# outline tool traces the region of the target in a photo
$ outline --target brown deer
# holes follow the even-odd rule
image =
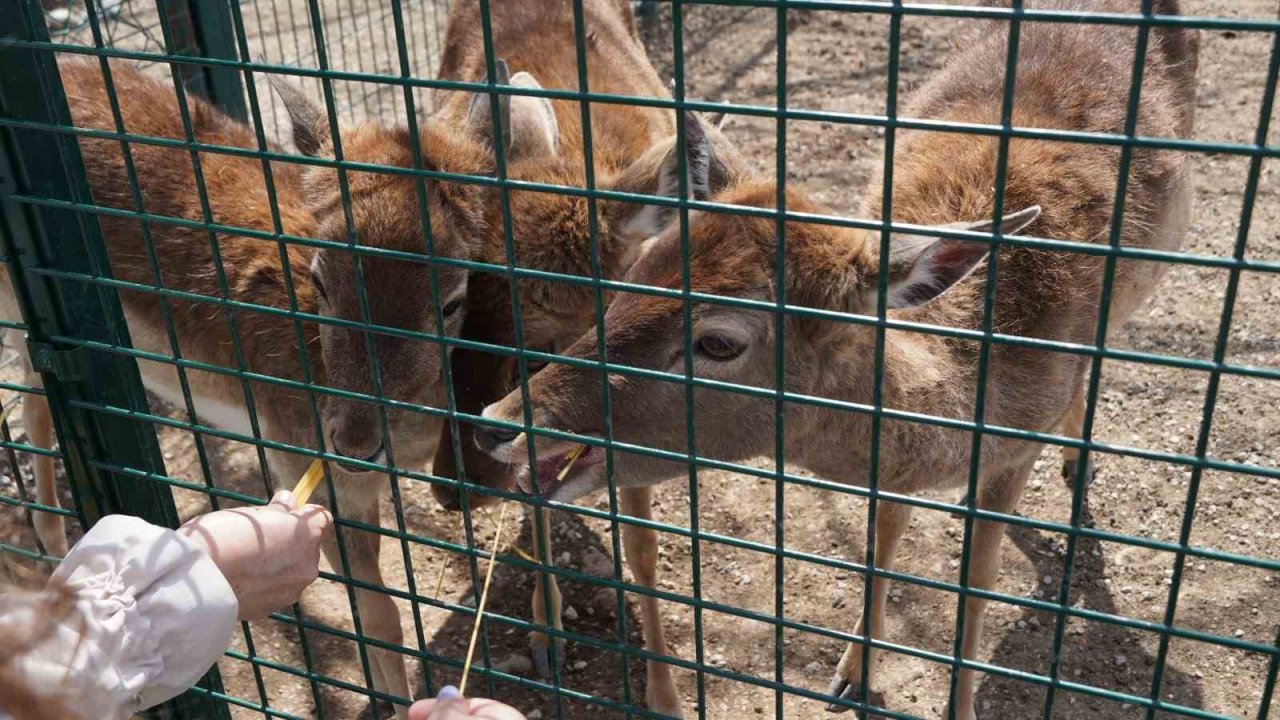
[[[877,312],[880,233],[797,221],[785,223],[785,279],[775,274],[776,224],[772,217],[696,213],[689,221],[690,282],[695,292],[773,302],[782,291],[788,304],[865,316]],[[872,403],[876,328],[825,317],[788,315],[779,329],[773,312],[699,302],[692,310],[692,367],[698,378],[863,404]],[[1124,133],[1136,28],[1028,23],[1022,26],[1012,121],[1015,126],[1100,133]],[[1117,184],[1119,147],[1013,138],[1008,145],[1006,208],[999,232],[1090,243],[1109,242]],[[893,222],[992,231],[999,139],[946,132],[901,132],[894,157]],[[997,332],[1091,345],[1099,316],[1105,262],[1096,256],[1017,245],[1000,249],[993,321]],[[891,239],[886,301],[894,319],[972,330],[982,327],[989,244],[896,233]],[[985,423],[1038,431],[1079,431],[1087,356],[1000,344],[990,347]],[[978,342],[889,329],[884,346],[883,403],[888,408],[963,421],[975,418]],[[1182,153],[1135,148],[1119,238],[1125,247],[1177,249],[1187,228],[1190,196],[1187,162]],[[905,494],[964,485],[969,477],[972,432],[886,418],[880,436],[879,488]],[[916,95],[907,115],[967,123],[999,124],[1007,43],[1003,30],[964,46]],[[865,414],[788,401],[785,442],[787,460],[853,486],[868,482],[871,417]],[[684,307],[679,299],[624,293],[609,306],[603,325],[609,362],[681,375],[685,374]],[[1136,123],[1141,136],[1188,137],[1193,124],[1197,33],[1172,27],[1152,30]],[[702,386],[695,389],[692,412],[700,456],[733,462],[774,451],[774,399]],[[621,374],[611,374],[613,436],[622,442],[687,453],[684,384]],[[533,376],[528,388],[534,425],[598,438],[603,424],[599,373],[556,363]],[[987,511],[1013,513],[1042,444],[986,434],[982,438],[976,506]],[[592,445],[561,482],[555,476],[576,443],[543,437],[538,440],[540,492],[555,501],[569,501],[605,485],[602,448]],[[515,391],[482,412],[502,426],[477,427],[477,439],[499,461],[522,462],[529,436],[509,428],[523,418],[521,394]],[[680,234],[670,228],[646,248],[628,275],[628,281],[663,288],[682,287]],[[1116,263],[1109,322],[1115,328],[1150,294],[1162,271],[1159,263],[1121,260]],[[1003,523],[978,518],[973,525],[968,581],[976,588],[990,588],[997,578]],[[686,471],[682,462],[615,450],[614,481],[618,487],[649,487]],[[875,526],[875,566],[891,570],[911,506],[881,500]],[[721,191],[716,202],[774,209],[778,187],[766,180],[738,183]],[[859,697],[863,645],[850,643],[828,692],[839,699]],[[966,598],[962,656],[973,661],[980,647],[985,599]],[[874,577],[870,611],[855,631],[864,637],[883,638],[887,579]],[[954,709],[958,718],[974,718],[975,669],[960,669]],[[1058,0],[1051,6],[1067,10],[1134,10],[1135,2]],[[590,331],[562,354],[572,358],[595,359],[596,335]],[[784,388],[775,387],[775,330],[785,337]],[[788,211],[823,212],[797,191],[785,195]],[[880,189],[872,187],[862,210],[866,217],[881,217]],[[1160,0],[1156,13],[1178,14],[1177,0]]]
[[[212,303],[189,301],[141,291],[120,291],[132,343],[141,350],[193,360],[251,372],[295,382],[311,379],[319,385],[410,403],[441,407],[443,345],[329,323],[302,322],[306,360],[296,345],[293,319],[236,309],[234,338],[224,309]],[[332,500],[344,518],[378,524],[379,499],[389,486],[378,466],[424,468],[434,448],[438,421],[424,413],[388,409],[389,437],[382,435],[379,404],[337,395],[319,396],[324,437],[318,439],[309,393],[269,382],[251,381],[261,437],[303,448],[325,448],[352,460],[329,465],[339,496]],[[156,220],[143,227],[137,219],[104,215],[98,217],[116,278],[216,298],[222,297],[207,232]],[[467,280],[465,271],[440,266],[434,288],[427,263],[367,255],[359,261],[367,295],[368,322],[381,327],[458,335]],[[402,174],[348,172],[350,215],[361,247],[423,254],[426,247],[415,179]],[[336,169],[273,160],[270,164],[282,233],[347,244],[350,238]],[[291,243],[285,251],[299,311],[345,321],[364,322],[355,255],[344,247],[317,249]],[[261,160],[215,152],[200,152],[199,164],[213,222],[270,234],[275,228]],[[154,216],[203,221],[199,185],[189,150],[143,143],[129,144],[146,212]],[[230,299],[281,309],[290,308],[279,243],[220,232],[216,239]],[[174,89],[121,62],[110,65],[126,132],[144,136],[186,139]],[[483,232],[483,191],[474,185],[426,181],[426,192],[436,255],[470,259]],[[194,370],[185,373],[199,421],[247,436],[252,433],[244,388],[235,376]],[[472,130],[428,122],[419,131],[424,163],[429,169],[476,175],[493,173],[492,155]],[[116,125],[97,61],[64,58],[58,63],[74,124],[80,127],[115,131]],[[85,138],[80,147],[96,204],[130,211],[137,210],[119,141]],[[342,156],[349,161],[412,168],[414,161],[409,130],[368,124],[341,131]],[[295,146],[310,156],[333,158],[332,135],[324,114],[286,86],[280,87],[294,124]],[[196,142],[256,150],[254,132],[193,96],[187,100]],[[398,610],[389,595],[356,589],[365,633],[396,646],[403,642]],[[377,534],[344,530],[350,577],[366,585],[382,585]],[[369,650],[375,690],[410,699],[403,657],[388,650]],[[146,388],[176,407],[184,407],[182,388],[174,364],[139,362]],[[29,395],[25,403],[31,442],[42,448],[53,444],[48,407],[41,396]],[[268,449],[271,473],[279,484],[290,488],[310,463],[309,456]],[[50,550],[66,550],[59,518],[43,514],[38,533]],[[36,461],[40,502],[55,505],[53,465]],[[19,317],[7,273],[2,293],[5,318]],[[334,568],[344,568],[332,541],[326,553]],[[445,327],[437,327],[433,298],[438,298]],[[380,372],[375,387],[368,342]],[[147,232],[156,249],[154,267],[145,240]]]
[[[590,107],[593,168],[598,188],[647,195],[676,196],[679,190],[675,118],[669,110],[595,102]],[[570,6],[560,0],[492,3],[492,45],[501,59],[497,82],[521,88],[579,89],[575,25]],[[586,188],[582,115],[579,102],[509,96],[510,125],[504,128],[509,178]],[[589,203],[584,197],[516,190],[509,195],[515,263],[522,267],[588,278],[593,275]],[[589,90],[616,95],[671,98],[638,42],[629,1],[589,0],[583,6]],[[524,348],[552,353],[565,349],[594,322],[595,290],[589,286],[523,278],[519,283]],[[603,278],[621,278],[644,240],[664,229],[676,212],[659,206],[603,200],[597,203],[599,273]],[[474,414],[518,385],[520,378],[515,358],[461,348],[451,356],[458,411]],[[510,283],[504,275],[478,272],[472,275],[463,330],[465,338],[511,347],[517,346]],[[474,80],[487,76],[478,3],[456,3],[450,13],[440,78]],[[733,153],[715,127],[707,127],[690,114],[686,144],[714,142],[719,151],[715,162],[706,154],[688,156],[688,193],[705,198],[709,182],[734,172]],[[470,424],[460,424],[458,441],[468,482],[509,489],[513,481],[510,465],[494,462],[474,445]],[[627,561],[639,583],[652,585],[657,557],[654,531],[626,524],[623,530]],[[489,96],[455,93],[446,97],[438,119],[457,125],[485,121],[491,112]],[[650,662],[646,695],[651,709],[677,715],[681,704],[668,665]],[[562,629],[560,593],[553,575],[536,574],[532,613],[536,623]],[[495,196],[488,206],[487,234],[482,238],[480,258],[499,266],[508,262],[501,201]],[[432,472],[446,478],[459,478],[450,426],[444,425]],[[642,599],[646,648],[666,653],[655,602]],[[622,513],[643,518],[651,517],[649,489],[636,487],[620,494]],[[529,637],[536,668],[543,676],[551,674],[551,637],[536,631]],[[550,562],[550,516],[544,511],[534,523],[544,533],[533,543],[542,563]],[[462,499],[452,486],[436,485],[432,488],[444,508],[462,509]],[[470,494],[468,508],[490,503],[493,496]],[[563,649],[553,654],[558,665],[564,661]],[[528,361],[529,373],[542,364]],[[517,72],[506,81],[506,67]]]

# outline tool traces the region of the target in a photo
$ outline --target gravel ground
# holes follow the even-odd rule
[[[888,16],[793,10],[789,19],[787,104],[796,108],[881,114],[886,90]],[[1204,372],[1109,361],[1103,367],[1095,433],[1101,440],[1150,450],[1194,453],[1209,376]],[[685,9],[686,77],[690,97],[772,105],[777,94],[776,14],[770,9],[711,6]],[[1228,278],[1227,271],[1181,265],[1171,269],[1152,300],[1108,340],[1117,347],[1198,359],[1212,359]],[[1094,528],[1161,541],[1177,541],[1189,488],[1189,469],[1135,458],[1102,456],[1083,520]],[[1191,560],[1178,596],[1179,627],[1262,643],[1274,643],[1280,614],[1280,575],[1222,562]],[[1196,139],[1251,143],[1256,129],[1272,40],[1261,33],[1205,31],[1203,35]],[[1077,545],[1070,603],[1075,607],[1156,623],[1163,622],[1174,558],[1173,554],[1084,538]],[[868,127],[793,121],[787,133],[788,180],[843,214],[854,212],[863,189],[881,166],[883,135]],[[1191,541],[1197,547],[1266,558],[1280,557],[1280,482],[1209,470],[1201,480]],[[1161,692],[1162,699],[1232,717],[1257,717],[1268,667],[1263,656],[1189,640],[1171,642]],[[1061,676],[1070,682],[1139,695],[1149,694],[1160,638],[1145,630],[1074,620],[1066,624]],[[1280,382],[1226,375],[1221,382],[1208,447],[1210,458],[1280,468]],[[786,544],[793,549],[861,563],[865,548],[865,502],[816,489],[786,489]],[[1236,241],[1249,161],[1237,157],[1205,154],[1194,159],[1197,192],[1187,252],[1226,257]],[[775,488],[768,480],[700,471],[698,521],[703,531],[772,544]],[[786,617],[849,632],[862,606],[862,577],[790,560],[783,567]],[[700,549],[700,592],[709,602],[774,614],[774,556],[705,542]],[[1226,356],[1227,361],[1272,369],[1280,365],[1280,284],[1269,274],[1242,273]],[[993,602],[979,660],[1023,671],[1047,673],[1051,659],[1054,616]],[[714,667],[771,681],[775,674],[772,626],[708,610],[701,615],[704,660]],[[1067,543],[1061,534],[1016,528],[1010,534],[997,591],[1015,596],[1048,598],[1061,581]],[[916,586],[896,586],[889,614],[887,639],[932,652],[952,652],[956,596]],[[475,594],[466,562],[415,544],[406,555],[389,539],[382,558],[390,586],[461,603]],[[899,555],[901,572],[947,581],[957,581],[963,524],[943,512],[916,511]],[[948,695],[947,667],[904,655],[885,655],[878,687],[891,710],[936,718]],[[220,663],[228,692],[256,704],[259,678],[274,709],[303,717],[319,717],[306,684],[289,673],[227,659]],[[613,573],[613,543],[607,523],[565,516],[555,523],[558,564],[593,575]],[[902,28],[901,81],[907,91],[943,62],[958,24],[955,20],[906,18]],[[571,643],[562,683],[576,692],[622,700],[628,692],[618,654]],[[816,691],[824,688],[842,648],[837,640],[788,630],[783,649],[785,682]],[[616,593],[582,582],[563,582],[568,629],[603,643],[617,640]],[[471,619],[461,613],[400,603],[408,644],[416,647],[419,622],[427,651],[457,659],[464,654]],[[775,714],[772,691],[708,673],[703,684],[707,718],[771,717]],[[1246,254],[1250,259],[1280,261],[1280,197],[1273,162],[1265,162]],[[987,676],[978,693],[981,718],[1039,717],[1045,699],[1042,688],[1006,677]],[[1041,460],[1019,512],[1027,517],[1066,523],[1072,498],[1058,475],[1058,453],[1049,450]],[[423,485],[401,481],[405,521],[413,534],[458,540],[460,518],[439,510]],[[264,493],[255,454],[241,444],[209,440],[214,476],[225,487]],[[364,685],[357,645],[312,633],[310,652],[316,671],[358,686]],[[532,577],[515,569],[498,566],[489,607],[498,616],[527,618]],[[776,129],[770,120],[738,117],[729,124],[730,137],[763,169],[774,166]],[[295,632],[270,621],[253,625],[254,650],[270,662],[304,667]],[[1063,690],[1054,705],[1054,718],[1139,718],[1144,710]],[[680,537],[662,537],[661,589],[692,595],[692,547]],[[345,588],[321,581],[303,597],[306,615],[341,628],[352,628]],[[1185,11],[1204,16],[1274,18],[1275,4],[1259,0],[1186,0]],[[695,613],[687,605],[667,603],[663,609],[673,656],[695,659]],[[202,483],[190,435],[166,430],[160,435],[171,475]],[[691,520],[687,484],[675,481],[658,491],[656,518],[686,528]],[[552,697],[500,682],[486,690],[530,713],[550,717],[559,709]],[[324,717],[347,719],[368,710],[358,693],[324,686]],[[492,622],[487,639],[493,661],[520,654],[527,644],[523,632]],[[670,24],[665,14],[645,30],[654,64],[670,75]],[[11,508],[0,508],[0,540],[29,548],[33,537]],[[274,21],[260,22],[268,59],[290,59],[291,39],[277,41]],[[820,717],[821,704],[787,694],[782,701],[786,717]],[[700,685],[692,672],[676,673],[692,715]],[[639,644],[636,599],[628,596],[624,620],[630,642]],[[633,661],[626,666],[632,698],[643,699],[643,666]],[[178,491],[183,514],[205,510],[203,495]],[[608,715],[581,703],[563,702],[565,718]],[[487,547],[497,516],[477,516],[475,534]],[[31,565],[0,553],[17,580],[32,574]],[[457,679],[457,672],[434,665],[428,670],[434,683]],[[527,525],[517,543],[530,545]],[[585,501],[604,510],[604,497]],[[350,48],[357,38],[338,32]],[[345,62],[360,67],[356,51]]]

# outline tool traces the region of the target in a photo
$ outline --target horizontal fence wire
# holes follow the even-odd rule
[[[892,719],[919,716],[871,693],[872,650],[941,668],[953,703],[962,669],[1041,691],[1043,718],[1061,716],[1068,695],[1126,704],[1146,717],[1268,717],[1280,661],[1280,641],[1268,642],[1197,624],[1178,603],[1188,562],[1209,561],[1280,577],[1280,559],[1216,545],[1194,531],[1207,471],[1276,483],[1280,466],[1218,455],[1213,440],[1221,383],[1234,378],[1280,383],[1280,368],[1228,360],[1238,285],[1250,273],[1274,283],[1280,263],[1246,253],[1264,162],[1280,156],[1267,131],[1275,92],[1280,20],[1159,15],[1148,0],[1135,13],[1071,12],[1023,6],[983,7],[847,0],[714,0],[640,4],[640,17],[663,16],[673,41],[673,84],[670,98],[593,92],[583,0],[564,6],[573,19],[577,90],[501,85],[492,16],[502,4],[478,0],[486,77],[460,80],[434,77],[447,15],[444,2],[214,1],[231,29],[228,57],[205,57],[173,32],[191,14],[127,0],[86,6],[44,40],[0,38],[0,49],[97,59],[107,83],[115,129],[89,129],[3,115],[0,131],[113,142],[122,152],[130,184],[127,209],[5,189],[2,198],[13,206],[70,214],[94,222],[133,221],[141,228],[153,272],[148,283],[68,270],[55,263],[26,265],[31,281],[151,298],[165,309],[163,351],[53,332],[48,339],[62,349],[98,353],[172,371],[180,382],[177,413],[72,399],[70,410],[189,438],[195,470],[160,472],[96,457],[93,471],[156,486],[209,507],[266,502],[275,456],[317,458],[385,477],[393,515],[384,524],[348,514],[337,502],[338,561],[321,575],[329,602],[341,596],[339,614],[310,618],[309,605],[271,616],[272,637],[299,644],[299,656],[264,650],[260,626],[247,624],[222,666],[239,668],[236,685],[194,692],[249,715],[286,718],[320,716],[348,695],[377,714],[378,703],[407,700],[376,686],[384,651],[416,662],[410,689],[431,695],[463,666],[458,650],[432,642],[433,612],[470,624],[478,616],[474,604],[441,597],[425,564],[460,560],[467,581],[477,586],[484,563],[538,576],[548,606],[550,579],[609,591],[617,615],[607,631],[590,634],[491,608],[485,611],[478,673],[488,694],[514,690],[547,700],[558,718],[605,711],[636,717],[665,717],[645,707],[637,668],[656,660],[690,674],[697,717],[716,717],[717,696],[739,686],[768,694],[775,717],[795,712],[794,700],[837,705]],[[1000,159],[993,189],[998,222],[1011,142],[1039,141],[1114,148],[1120,157],[1111,235],[1104,243],[947,229],[787,208],[790,171],[805,155],[789,144],[788,127],[807,122],[883,131],[883,216],[892,217],[893,153],[902,131],[957,133],[996,140]],[[990,275],[997,278],[1002,254],[1018,248],[1089,255],[1105,267],[1102,317],[1091,343],[1062,342],[1001,332],[992,316],[999,281],[989,282],[979,330],[908,321],[891,315],[887,304],[889,240],[899,232],[990,244]],[[679,153],[674,197],[605,190],[596,172],[593,108],[630,105],[684,114],[713,112],[774,123],[775,208],[748,207],[693,197],[685,155]],[[761,218],[774,222],[777,287],[785,287],[788,228],[800,224],[869,231],[879,242],[881,270],[875,312],[850,313],[794,304],[782,291],[765,300],[714,295],[691,287],[690,219],[704,214]],[[1273,44],[1256,130],[1249,143],[1142,136],[1137,126],[1148,34],[1162,28],[1269,35]],[[1130,27],[1138,38],[1124,133],[1092,133],[1019,127],[1012,116],[1019,34],[1036,22]],[[595,508],[467,482],[396,462],[391,419],[406,414],[450,426],[456,465],[464,467],[460,426],[493,428],[604,449],[609,497]],[[500,138],[503,104],[520,97],[567,101],[580,108],[583,185],[511,179],[504,143],[495,143],[495,173],[474,175],[429,169],[418,140],[423,119],[440,107],[439,93],[476,93]],[[1249,163],[1241,216],[1231,254],[1129,247],[1120,242],[1131,156],[1141,150],[1241,159]],[[1009,45],[1000,124],[955,123],[908,116],[898,101],[902,23],[922,19],[996,21]],[[1229,279],[1211,353],[1203,357],[1117,347],[1105,321],[1116,263],[1139,260],[1226,274]],[[790,18],[802,10],[875,16],[889,27],[885,114],[805,109],[789,96]],[[796,616],[789,608],[799,592],[784,581],[793,562],[855,577],[866,616],[878,579],[954,596],[955,622],[946,650],[928,649]],[[374,322],[367,263],[400,260],[429,269],[433,324],[445,328],[440,278],[458,272],[505,279],[515,330],[511,345]],[[1192,453],[1095,438],[1106,361],[1195,373],[1207,382]],[[987,422],[984,408],[989,354],[1006,347],[1082,356],[1090,365],[1081,437]],[[770,17],[777,89],[772,104],[699,100],[690,92],[687,14],[703,6],[707,12],[759,9]],[[896,408],[884,401],[885,341],[890,332],[966,341],[979,347],[975,415],[947,418]],[[1084,459],[1093,456],[1159,463],[1189,474],[1176,538],[1085,522]],[[981,445],[992,437],[1077,450],[1081,456],[1065,521],[978,508]],[[876,333],[872,402],[858,403],[788,390],[786,379],[788,321],[803,319],[863,327]],[[492,520],[469,505],[493,498],[592,520],[608,531],[612,578],[487,546]],[[879,482],[879,430],[886,421],[925,425],[973,435],[966,497],[953,502],[885,490]],[[655,287],[604,275],[599,204],[622,201],[675,210],[683,254],[679,287]],[[1083,606],[1073,595],[1084,569],[1084,542],[1172,555],[1166,602],[1156,621]],[[760,312],[774,327],[773,385],[757,386],[696,376],[692,313],[700,305]],[[973,586],[968,583],[974,528],[989,521],[1058,538],[1065,544],[1061,574],[1042,599]],[[797,472],[787,458],[788,410],[799,406],[869,416],[873,440],[866,488]],[[520,264],[511,196],[519,192],[582,199],[588,208],[589,272],[572,276]],[[1178,643],[1195,643],[1261,658],[1260,706],[1225,713],[1165,698],[1162,685]],[[958,515],[962,529],[957,581],[875,565],[875,518],[894,505]],[[607,359],[607,301],[620,293],[677,300],[682,304],[684,356],[679,370],[661,371]],[[1093,623],[1154,636],[1157,646],[1149,692],[1125,691],[1066,678],[1064,648],[1068,622]],[[961,657],[966,602],[985,601],[1052,615],[1052,661],[1038,671]],[[709,390],[770,402],[775,444],[767,463],[731,462],[700,452],[693,409],[695,393]],[[428,182],[494,192],[506,259],[498,262],[439,255],[427,199]],[[591,291],[593,359],[526,345],[522,296],[528,281],[550,281]],[[365,246],[356,223],[350,177],[356,173],[411,179],[422,215],[420,252]],[[612,430],[611,386],[630,379],[680,385],[686,426],[683,452],[620,440]],[[538,426],[530,399],[530,378],[546,363],[598,374],[606,421],[600,437]],[[685,467],[687,525],[640,517],[622,509],[612,467],[619,452]],[[836,493],[834,502],[866,501],[867,526],[860,561],[807,549],[788,494],[799,489]],[[514,389],[524,401],[521,422],[499,421],[458,407],[450,350],[514,359]],[[335,236],[310,238],[285,231],[274,178],[299,169],[335,170],[343,227]],[[271,202],[269,230],[217,222],[201,165],[218,156],[258,161]],[[579,677],[555,661],[565,645],[550,643],[551,676],[538,679],[501,669],[498,653],[529,632],[617,658],[615,691],[578,690]],[[773,482],[768,532],[751,539],[703,527],[709,508],[704,479],[713,471]],[[131,99],[111,89],[112,69],[139,63],[177,94],[185,138],[153,137],[128,131],[119,109]],[[352,260],[359,304],[355,320],[305,310],[294,287],[313,281],[290,270],[292,249],[344,254]],[[214,71],[237,77],[253,148],[214,144],[196,137],[188,97],[204,94],[189,78]],[[222,241],[231,235],[277,246],[289,302],[281,308],[237,299],[222,267]],[[650,587],[623,574],[622,533],[638,528],[688,543],[690,592]],[[133,156],[149,149],[186,154],[200,195],[194,216],[167,215],[148,206]],[[415,402],[389,396],[377,343],[404,340],[444,355],[439,401]],[[852,643],[862,655],[860,692],[834,699],[791,665],[790,637],[820,637],[829,648]],[[715,597],[704,583],[707,564],[723,548],[767,557],[773,577],[767,608],[741,607]],[[152,232],[180,229],[208,245],[219,287],[212,296],[165,284]],[[289,115],[264,78],[297,81],[322,101],[332,155],[311,158],[286,149]],[[368,120],[408,125],[414,145],[409,167],[346,160],[339,126]],[[338,454],[326,434],[321,407],[341,400],[372,406],[386,454],[363,460]],[[312,377],[320,345],[308,348],[307,333],[360,331],[371,381],[356,390]],[[657,600],[694,618],[680,652],[656,653],[637,644],[627,606],[632,598]],[[0,509],[76,518],[79,512],[31,499],[19,470],[37,456],[63,460],[62,451],[16,440],[5,423],[1,440],[16,487],[0,486]],[[747,672],[717,664],[711,628],[720,617],[768,628],[768,662]],[[266,372],[242,347],[240,324],[252,314],[279,320],[291,329],[278,343],[301,357],[302,376]],[[278,390],[307,397],[314,438],[302,443],[279,440],[260,424],[258,395]],[[231,352],[216,363],[190,355],[173,322],[174,306],[197,308],[229,329]],[[229,429],[211,421],[190,383],[194,377],[232,380],[243,394],[249,424]],[[464,507],[459,539],[417,530],[422,490],[454,490]],[[399,586],[371,581],[354,570],[350,546],[358,536],[397,546]],[[369,596],[399,600],[413,629],[410,642],[389,642],[368,632]],[[249,447],[256,484],[225,482],[218,453],[229,446]],[[47,565],[56,560],[43,549],[0,538],[0,553]],[[530,535],[538,558],[551,558],[544,512],[530,514]],[[303,684],[309,701],[279,706],[281,677]],[[0,375],[0,390],[29,397],[46,392]],[[334,670],[326,649],[355,647],[348,666]],[[6,318],[0,327],[16,338],[28,325]],[[687,140],[685,123],[676,123],[676,147]],[[523,462],[539,465],[533,441]]]

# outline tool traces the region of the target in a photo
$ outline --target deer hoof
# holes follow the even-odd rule
[[[858,700],[862,695],[861,686],[843,677],[837,676],[831,681],[826,694],[846,700]],[[883,706],[883,698],[880,692],[868,691],[866,695],[866,702],[873,706]],[[825,708],[828,713],[844,713],[851,709],[847,706],[836,703],[831,703]],[[860,720],[866,720],[867,716],[863,710],[856,710],[856,717]]]
[[[1062,476],[1064,480],[1068,485],[1073,487],[1079,472],[1079,460],[1064,460],[1062,467]],[[1086,461],[1084,484],[1085,489],[1090,487],[1095,479],[1096,469],[1092,455]]]
[[[827,694],[838,697],[842,699],[850,699],[859,695],[859,686],[844,678],[838,676],[833,679],[828,688]],[[850,708],[846,706],[835,703],[830,703],[826,708],[827,712],[834,713],[842,713],[847,712]]]
[[[554,647],[554,662],[556,674],[563,670],[565,659],[565,644],[563,640],[557,639],[551,645],[539,647],[531,647],[531,654],[536,675],[541,678],[552,678],[552,655],[551,648]]]

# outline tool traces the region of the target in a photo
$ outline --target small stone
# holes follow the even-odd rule
[[[558,562],[560,566],[567,566],[570,564],[572,557],[570,551],[565,551],[558,556]]]
[[[1242,629],[1236,629],[1234,632],[1234,636],[1238,638],[1240,638],[1244,637],[1245,633],[1246,632]]]
[[[577,620],[579,616],[577,610],[572,606],[570,605],[565,607],[562,614],[564,619],[571,620]]]
[[[527,676],[532,674],[534,669],[533,662],[527,653],[519,652],[507,656],[494,665],[494,669],[503,672],[515,675]]]
[[[1053,580],[1052,576],[1048,575],[1042,576],[1042,583],[1046,585],[1052,584]]]
[[[582,562],[582,568],[585,573],[599,577],[612,577],[614,569],[612,560],[598,551],[592,550],[583,555]]]
[[[577,660],[572,665],[572,670],[579,671],[585,669],[588,665],[587,661],[583,660]]]
[[[1117,654],[1114,659],[1115,665],[1119,666],[1123,666],[1127,664],[1127,657],[1122,654]]]
[[[806,674],[813,675],[817,675],[822,672],[823,666],[818,661],[813,661],[804,666],[803,670]]]
[[[543,717],[543,712],[539,709],[534,709],[524,714],[527,720],[541,720]]]

